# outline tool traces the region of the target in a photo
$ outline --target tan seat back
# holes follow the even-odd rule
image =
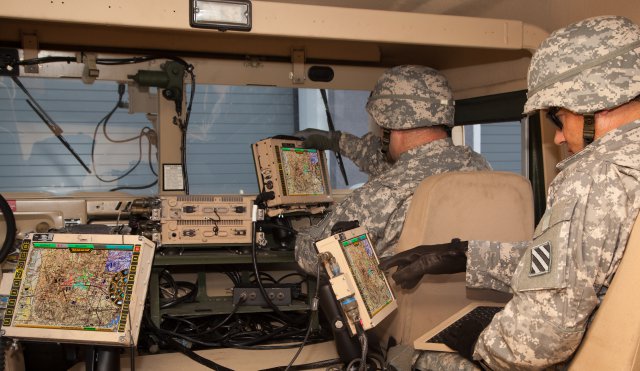
[[[639,354],[640,350],[640,295],[638,295],[640,279],[640,218],[636,218],[624,255],[613,280],[570,366],[569,370],[600,370],[623,371],[640,370]]]
[[[534,219],[532,190],[528,179],[513,173],[490,171],[448,173],[432,176],[426,179],[418,186],[411,201],[397,248],[398,252],[407,250],[418,245],[448,242],[455,237],[467,240],[519,241],[532,239]],[[411,345],[415,339],[434,326],[469,303],[465,286],[464,273],[459,274],[425,277],[417,287],[409,291],[394,287],[394,291],[399,301],[399,308],[389,319],[380,325],[379,334],[384,340],[390,335],[403,344]]]

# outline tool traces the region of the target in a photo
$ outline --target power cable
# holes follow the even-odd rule
[[[148,127],[141,128],[140,134],[136,136],[124,139],[114,139],[109,136],[106,129],[108,122],[116,110],[122,105],[122,101],[125,91],[125,84],[118,84],[118,99],[114,107],[99,121],[94,130],[91,151],[92,167],[95,177],[99,180],[105,183],[111,183],[122,179],[132,173],[140,163],[142,159],[142,137],[147,137],[149,144],[149,162],[150,160],[150,150],[151,142],[147,133],[154,130]],[[123,174],[111,179],[106,179],[99,175],[96,166],[95,151],[97,139],[97,133],[101,125],[102,125],[104,135],[107,140],[113,143],[125,143],[138,139],[139,155],[135,164],[131,167]],[[132,188],[129,186],[118,187],[111,190],[110,191],[125,189],[143,189],[148,188],[156,184],[157,180],[156,182],[148,185],[142,186],[142,188]],[[153,174],[157,177],[157,172]]]
[[[0,250],[0,263],[4,262],[4,261],[12,250],[13,249],[16,235],[16,226],[15,217],[12,210],[10,206],[4,197],[0,193],[0,210],[2,213],[6,226],[6,232],[4,241]]]
[[[311,312],[309,316],[309,321],[306,332],[305,337],[296,353],[289,363],[285,370],[285,371],[289,371],[295,361],[298,357],[305,345],[308,340],[311,330],[314,318],[317,318],[317,313],[319,300],[320,280],[320,268],[322,264],[321,260],[319,258],[317,264],[316,284],[315,295],[312,301],[311,306]]]

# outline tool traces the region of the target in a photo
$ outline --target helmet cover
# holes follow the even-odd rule
[[[640,27],[628,19],[620,16],[600,16],[580,21],[552,33],[540,46],[532,58],[528,74],[528,97],[523,113],[528,114],[536,110],[554,107],[561,107],[579,114],[593,113],[601,110],[614,108],[631,100],[640,94]]]
[[[403,65],[388,69],[378,80],[368,100],[366,107],[367,111],[379,126],[389,129],[398,130],[440,125],[452,127],[454,123],[454,103],[451,90],[447,80],[440,72],[428,67],[413,65]]]

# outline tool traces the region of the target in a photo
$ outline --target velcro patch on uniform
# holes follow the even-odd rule
[[[529,276],[536,276],[544,274],[549,273],[551,269],[551,246],[550,242],[546,242],[543,244],[532,247],[531,252],[531,265],[530,269]]]

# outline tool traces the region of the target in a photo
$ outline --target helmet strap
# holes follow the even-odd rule
[[[582,116],[584,117],[583,136],[585,146],[593,142],[595,134],[595,114],[586,114]]]
[[[382,128],[382,132],[381,145],[382,143],[381,152],[382,154],[386,155],[389,149],[390,141],[391,130],[386,128]]]

